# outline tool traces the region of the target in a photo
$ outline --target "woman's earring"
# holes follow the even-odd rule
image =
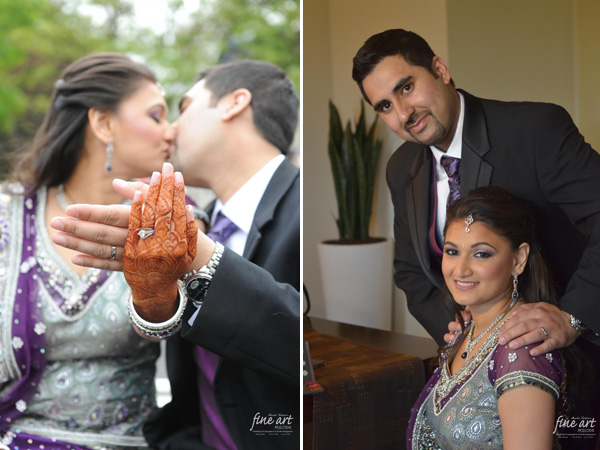
[[[105,164],[105,169],[108,173],[112,171],[112,158],[114,150],[114,146],[113,141],[112,139],[109,139],[106,148],[107,160]]]
[[[515,272],[513,275],[513,288],[512,297],[513,299],[517,299],[518,297],[518,274]]]

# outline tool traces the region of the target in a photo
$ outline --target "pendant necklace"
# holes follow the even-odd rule
[[[472,339],[473,330],[474,326],[474,321],[470,326],[468,335],[467,336],[467,342],[465,350],[461,355],[462,359],[466,360],[469,355],[477,344],[482,338],[485,335],[496,325],[500,322],[505,315],[511,310],[516,303],[518,299],[514,297],[507,309],[492,322],[488,327],[473,340]]]

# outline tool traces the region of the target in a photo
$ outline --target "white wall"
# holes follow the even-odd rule
[[[337,209],[327,153],[328,123],[328,100],[332,100],[338,108],[343,122],[356,117],[359,112],[361,96],[357,87],[351,78],[352,58],[366,39],[374,33],[399,26],[400,18],[403,26],[426,36],[442,55],[447,55],[446,34],[445,3],[437,0],[414,2],[391,0],[368,2],[353,0],[304,0],[303,5],[303,203],[303,275],[312,303],[311,316],[325,317],[317,251],[317,242],[338,237],[334,219]],[[402,142],[382,125],[380,134],[384,139],[378,183],[376,188],[377,204],[372,231],[372,235],[392,237],[392,212],[391,203],[385,182],[383,168],[392,151]],[[419,325],[405,314],[405,304],[394,307],[400,314],[394,318],[394,327],[412,333],[426,335]],[[369,110],[368,121],[374,120],[373,112]]]

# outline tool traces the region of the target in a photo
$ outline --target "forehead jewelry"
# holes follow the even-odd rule
[[[471,229],[469,228],[470,226],[474,221],[473,217],[474,216],[470,215],[466,218],[465,222],[466,224],[466,229],[464,230],[468,233],[470,233]]]

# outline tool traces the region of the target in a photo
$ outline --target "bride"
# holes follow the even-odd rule
[[[428,382],[413,408],[407,434],[407,447],[411,449],[431,448],[444,450],[470,448],[503,449],[552,449],[555,421],[555,402],[565,394],[565,368],[561,352],[556,350],[537,357],[529,356],[529,346],[514,350],[505,345],[498,345],[498,331],[517,307],[523,304],[543,301],[556,302],[548,272],[535,237],[534,222],[529,205],[498,187],[483,187],[473,191],[448,209],[443,252],[442,269],[446,284],[445,294],[455,307],[469,307],[473,318],[441,356],[440,365]],[[548,332],[540,326],[539,337],[542,342]]]

